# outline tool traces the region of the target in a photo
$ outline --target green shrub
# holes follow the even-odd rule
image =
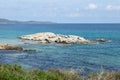
[[[27,71],[21,68],[20,66],[16,65],[12,65],[6,64],[4,65],[0,64],[0,80],[64,80],[61,78],[62,77],[57,74],[53,72],[47,71],[37,70],[33,70]]]
[[[105,72],[101,71],[101,72],[92,73],[85,77],[86,76],[80,76],[80,74],[76,73],[77,72],[73,70],[69,70],[69,71],[57,69],[47,70],[43,71],[45,70],[39,70],[39,69],[27,71],[21,68],[21,66],[19,66],[15,64],[16,65],[3,64],[5,65],[1,64],[0,65],[0,80],[120,80],[120,73],[119,71]]]

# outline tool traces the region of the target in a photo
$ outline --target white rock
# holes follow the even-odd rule
[[[80,44],[78,43],[83,44],[87,44],[85,43],[89,44],[87,43],[93,43],[93,41],[88,40],[82,37],[73,35],[67,35],[55,34],[51,32],[42,32],[44,33],[39,33],[28,35],[20,36],[19,38],[24,40],[28,40],[39,41],[42,43],[57,43],[70,44]]]

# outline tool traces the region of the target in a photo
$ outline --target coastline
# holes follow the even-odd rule
[[[58,27],[56,26],[52,28],[53,27],[49,26],[45,27],[44,25],[37,25],[39,26],[34,25],[31,27],[29,28],[35,29],[29,31],[27,25],[22,26],[20,25],[12,27],[14,25],[11,25],[7,27],[2,25],[2,26],[0,31],[2,35],[1,36],[2,42],[8,43],[6,40],[13,39],[12,43],[10,42],[12,41],[8,42],[12,44],[14,44],[14,38],[16,39],[17,37],[15,36],[21,36],[25,34],[26,35],[33,34],[39,32],[43,32],[48,28],[49,31],[59,34],[59,33],[61,34],[72,35],[72,34],[85,37],[85,39],[90,39],[95,40],[98,38],[104,38],[112,40],[112,42],[110,43],[92,44],[93,45],[85,44],[87,45],[81,44],[75,44],[67,46],[68,45],[63,46],[62,44],[51,44],[53,43],[48,44],[34,43],[34,41],[30,41],[34,44],[31,43],[21,42],[19,44],[19,41],[15,43],[17,47],[18,46],[22,47],[25,49],[32,49],[39,50],[42,52],[34,53],[33,51],[32,55],[30,52],[8,51],[4,50],[0,52],[1,57],[0,61],[5,63],[12,64],[16,64],[20,65],[24,68],[31,68],[48,69],[53,67],[54,68],[58,68],[62,69],[63,68],[68,69],[72,69],[70,68],[76,69],[81,67],[85,69],[85,73],[87,71],[92,72],[96,72],[101,68],[99,68],[102,64],[106,71],[107,70],[114,71],[120,70],[119,65],[119,33],[117,29],[117,31],[113,31],[113,29],[109,31],[104,30],[97,31],[93,29],[92,31],[86,30],[83,28],[74,27],[74,29],[72,28],[73,31],[71,31],[68,27],[63,29],[64,28],[59,25]],[[55,30],[52,29],[54,28]],[[19,45],[16,44],[18,43]]]

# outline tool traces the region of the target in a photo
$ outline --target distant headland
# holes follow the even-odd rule
[[[0,18],[0,24],[56,24],[54,22],[46,21],[20,21],[14,20],[4,19]]]

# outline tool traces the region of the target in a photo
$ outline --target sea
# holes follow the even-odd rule
[[[5,43],[13,45],[22,47],[25,49],[30,49],[37,50],[37,52],[28,52],[5,50],[0,50],[0,62],[4,64],[17,64],[21,66],[25,69],[27,70],[31,69],[35,69],[35,68],[43,70],[53,69],[57,69],[74,70],[79,71],[83,73],[88,73],[95,72],[103,70],[108,71],[120,71],[120,24],[0,24],[0,43]],[[103,38],[107,39],[112,40],[112,42],[96,44],[75,44],[67,45],[51,43],[52,44],[42,44],[38,42],[28,41],[21,40],[17,37],[24,35],[38,33],[40,32],[52,32],[58,34],[71,35],[75,35],[83,37],[87,39],[94,40],[98,38]]]

